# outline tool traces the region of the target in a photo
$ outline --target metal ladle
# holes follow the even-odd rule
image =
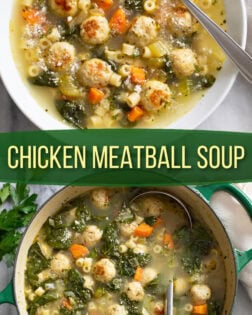
[[[154,190],[152,191],[147,191],[138,193],[138,194],[131,198],[132,199],[128,202],[129,206],[131,204],[138,199],[145,196],[152,195],[159,195],[174,200],[183,209],[186,214],[190,228],[192,229],[192,219],[189,211],[185,204],[179,199],[173,195],[167,192],[163,191]],[[165,315],[173,315],[173,297],[174,285],[172,279],[169,283],[168,288],[166,293],[165,308]]]
[[[232,39],[230,35],[225,32],[212,20],[196,5],[190,0],[182,0],[185,5],[195,17],[203,26],[216,41],[222,48],[239,70],[240,72],[248,82],[252,83],[252,58],[246,51],[241,48],[241,46]]]

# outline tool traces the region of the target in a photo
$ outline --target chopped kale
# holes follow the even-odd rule
[[[208,304],[208,315],[217,315],[221,313],[221,308],[219,304],[220,303],[216,303],[218,302],[212,300],[212,302],[211,300]]]
[[[102,239],[103,243],[103,245],[101,251],[104,256],[112,257],[119,257],[119,233],[118,229],[117,224],[116,222],[112,222],[107,225],[104,230]]]
[[[117,268],[120,275],[123,276],[133,277],[135,273],[136,268],[139,267],[145,267],[151,260],[151,256],[148,254],[138,253],[138,254],[131,252],[133,251],[129,251],[123,254],[122,254],[120,258],[117,262]]]
[[[49,267],[50,265],[50,260],[47,259],[43,254],[40,247],[39,243],[34,243],[29,250],[27,262],[26,277],[27,281],[32,285],[37,285],[38,281],[38,274]]]
[[[213,75],[208,74],[206,75],[195,74],[189,79],[190,81],[191,89],[194,91],[201,90],[205,88],[210,88],[215,83],[216,79]]]
[[[32,303],[30,305],[28,309],[29,315],[35,315],[38,307],[45,305],[58,299],[59,297],[56,291],[49,291],[47,292],[41,296],[36,297]]]
[[[55,72],[51,71],[48,70],[43,72],[37,76],[29,79],[32,84],[40,86],[45,86],[55,88],[59,86],[59,78],[57,74]]]
[[[131,301],[127,296],[125,293],[121,293],[119,301],[120,305],[124,305],[128,312],[128,315],[141,315],[142,313],[142,307],[140,303],[135,301]]]
[[[92,218],[92,216],[90,210],[87,206],[88,205],[84,204],[78,207],[76,211],[76,220],[74,221],[72,226],[73,230],[74,230],[78,232],[82,232],[85,228],[86,227],[86,223],[90,221]]]
[[[148,217],[145,217],[144,222],[145,220],[145,223],[151,226],[156,225],[154,224],[158,221],[158,217],[152,216]]]
[[[66,287],[67,291],[69,291],[73,292],[74,296],[78,298],[83,304],[87,304],[92,298],[92,291],[89,289],[84,287],[84,285],[85,281],[81,275],[77,270],[73,269],[70,269],[67,275],[66,282]]]
[[[122,208],[119,213],[116,220],[119,223],[130,223],[135,220],[135,215],[134,213],[130,208],[126,207],[122,207]]]
[[[55,249],[68,249],[72,242],[72,234],[70,230],[66,227],[55,228],[55,227],[48,226],[47,231],[47,235],[46,240],[49,245]]]
[[[114,278],[112,281],[107,284],[106,285],[105,287],[108,291],[117,292],[121,290],[123,284],[123,280],[120,278]]]
[[[85,117],[86,119],[85,109],[84,105],[78,102],[65,100],[56,100],[56,106],[61,115],[65,118],[64,119],[71,123],[75,126],[81,129],[83,129],[85,125]]]
[[[143,0],[125,0],[124,3],[125,8],[128,10],[141,13],[144,10],[143,5],[144,4]]]
[[[189,274],[193,273],[198,270],[199,270],[200,266],[200,261],[202,257],[208,254],[213,245],[213,240],[210,234],[199,224],[195,224],[191,230],[189,227],[184,227],[179,230],[175,232],[174,237],[176,243],[177,241],[178,248],[181,244],[186,250],[186,252],[181,259],[184,268]]]

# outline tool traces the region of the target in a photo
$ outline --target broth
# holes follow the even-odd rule
[[[193,220],[193,230],[189,228],[183,211],[178,204],[171,200],[156,195],[142,197],[129,206],[124,203],[132,196],[132,189],[110,189],[98,188],[63,205],[58,214],[48,219],[35,239],[29,251],[26,266],[25,294],[27,303],[27,311],[29,315],[65,314],[76,315],[126,315],[149,314],[159,315],[164,314],[165,295],[170,280],[174,282],[174,315],[196,314],[222,314],[225,295],[225,270],[222,254],[217,243],[209,230],[197,220]]]
[[[11,39],[14,57],[19,71],[32,95],[47,112],[63,122],[82,128],[149,127],[165,127],[190,111],[214,82],[217,74],[221,68],[225,58],[220,48],[193,18],[180,1],[172,0],[127,0],[123,1],[79,0],[79,8],[77,13],[62,13],[62,4],[54,4],[59,0],[17,0],[11,23]],[[212,1],[198,0],[196,3],[212,18],[225,29],[226,25],[223,0]],[[102,10],[102,3],[112,3],[108,9]],[[98,31],[89,33],[89,23],[92,31],[95,25]],[[69,61],[64,60],[62,55],[67,54]],[[77,0],[67,2],[77,3]],[[149,6],[153,6],[151,13]]]

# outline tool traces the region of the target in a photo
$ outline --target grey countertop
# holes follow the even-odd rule
[[[231,91],[225,100],[213,114],[204,122],[199,127],[199,129],[214,130],[239,131],[252,132],[252,87],[239,75]],[[37,129],[20,111],[11,100],[8,95],[0,80],[1,111],[0,120],[0,132],[8,132],[26,130],[35,130]],[[236,303],[233,314],[238,315],[251,315],[252,303],[249,299],[247,294],[241,285],[239,285]],[[44,201],[46,199],[59,187],[48,187],[39,186],[31,188],[37,191]],[[11,276],[11,272],[7,270],[3,264],[0,264],[0,291],[6,284]],[[2,305],[0,308],[0,315],[12,315],[16,314],[15,308],[7,305]],[[249,19],[249,40],[252,35],[252,0],[247,0]],[[252,42],[251,39],[248,43],[247,50],[252,53]]]

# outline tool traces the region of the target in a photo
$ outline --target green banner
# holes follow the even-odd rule
[[[118,130],[92,130],[42,131],[11,133],[0,133],[0,181],[11,182],[22,182],[36,184],[83,185],[119,185],[126,186],[138,185],[142,186],[157,185],[204,184],[219,182],[239,182],[252,181],[252,134],[219,132],[175,130],[129,130],[122,129]]]

